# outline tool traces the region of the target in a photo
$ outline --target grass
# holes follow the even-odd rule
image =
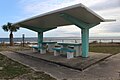
[[[90,46],[89,51],[92,52],[105,53],[113,54],[120,53],[120,45],[116,44],[117,45],[113,44],[90,44]]]
[[[120,53],[120,44],[108,43],[103,43],[99,44],[101,43],[95,43],[97,44],[93,43],[91,45],[90,43],[89,51],[92,52],[105,53],[113,54]],[[0,51],[10,51],[8,50],[12,51],[10,50],[14,51],[18,51],[27,50],[32,50],[30,49],[32,48],[28,47],[14,46],[14,47],[0,46]]]
[[[9,46],[0,46],[0,51],[12,51],[10,50],[15,51],[19,51],[26,50],[30,50],[32,48],[27,47],[15,46],[11,47]]]
[[[36,72],[33,70],[27,67],[12,60],[3,55],[0,54],[0,67],[4,67],[2,68],[4,69],[0,70],[0,79],[17,79],[21,80],[22,79],[35,80],[39,79],[40,80],[56,80],[56,79],[51,77],[51,76],[46,74],[43,72]],[[90,52],[106,53],[114,54],[119,53],[120,53],[120,43],[119,45],[117,44],[118,45],[114,44],[90,44]],[[5,47],[0,47],[0,51],[6,51],[11,50],[15,51],[24,50],[29,50],[32,48],[26,47],[15,47],[17,46],[13,47],[9,47],[3,46]]]
[[[24,79],[27,80],[25,79],[30,80],[56,80],[56,79],[47,74],[46,74],[43,72],[36,72],[30,68],[23,65],[17,62],[12,60],[1,54],[0,55],[0,67],[4,68],[0,70],[0,79],[6,79],[4,80],[12,79],[19,80],[17,79],[21,80]],[[1,49],[0,47],[0,51],[8,50],[8,48],[2,47]],[[21,47],[20,49],[16,48],[18,49],[13,49],[16,50],[21,50]],[[23,47],[22,50],[24,50]],[[11,50],[10,48],[9,50]]]
[[[0,54],[0,67],[4,67],[2,68],[4,69],[0,70],[0,77],[1,79],[5,78],[5,79],[9,78],[13,78],[20,75],[24,74],[29,73],[31,69],[28,68],[22,65],[21,65],[18,63],[14,61],[13,61],[10,59]]]

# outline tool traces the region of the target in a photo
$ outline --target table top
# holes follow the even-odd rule
[[[76,46],[80,46],[82,44],[80,43],[57,43],[60,45],[67,45]]]
[[[54,44],[58,42],[52,42],[44,41],[46,42],[42,42],[42,44]]]

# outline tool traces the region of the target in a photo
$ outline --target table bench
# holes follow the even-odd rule
[[[59,48],[53,48],[54,52],[54,56],[56,56],[60,55],[61,51],[63,51],[67,53],[67,59],[75,58],[74,57],[74,53],[77,51],[73,49],[63,48],[57,47]]]
[[[75,51],[74,56],[76,57],[81,55],[81,44],[79,43],[58,43],[59,46],[60,44],[62,48],[74,49]],[[63,51],[63,55],[65,53],[67,53]]]
[[[55,46],[57,42],[53,42],[52,40],[52,42],[46,41],[44,42],[42,42],[42,44],[47,46],[47,51],[49,52],[53,52],[53,49],[51,49],[55,47],[53,46]]]
[[[49,52],[53,52],[53,51],[52,47],[53,49],[54,47],[57,42],[42,42],[42,47],[40,47],[40,51],[39,52],[42,54],[45,54],[47,50]],[[39,46],[32,46],[33,52],[34,52],[38,51],[38,47]]]
[[[38,46],[32,46],[33,52],[38,52],[38,51],[42,54],[45,54],[46,52],[46,48],[44,47],[40,47],[40,52],[38,49]]]

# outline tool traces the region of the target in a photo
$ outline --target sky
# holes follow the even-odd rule
[[[103,22],[100,24],[90,29],[90,37],[120,37],[120,0],[1,0],[0,3],[0,38],[10,37],[8,32],[4,32],[1,26],[9,22],[13,23],[18,22],[25,19],[38,15],[54,10],[62,8],[76,4],[81,3],[83,4],[92,10],[99,15],[106,19],[116,19],[116,21],[112,22]],[[51,30],[46,32],[44,32],[44,37],[79,37],[81,36],[81,32],[80,28],[77,27],[73,25],[69,26],[65,26],[59,27],[56,29]],[[14,33],[14,37],[22,37],[22,34],[25,34],[26,37],[37,37],[37,33],[33,31],[23,28],[19,28],[21,29]]]

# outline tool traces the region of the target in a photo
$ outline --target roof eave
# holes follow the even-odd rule
[[[116,21],[116,19],[104,19],[104,22],[109,22]]]

